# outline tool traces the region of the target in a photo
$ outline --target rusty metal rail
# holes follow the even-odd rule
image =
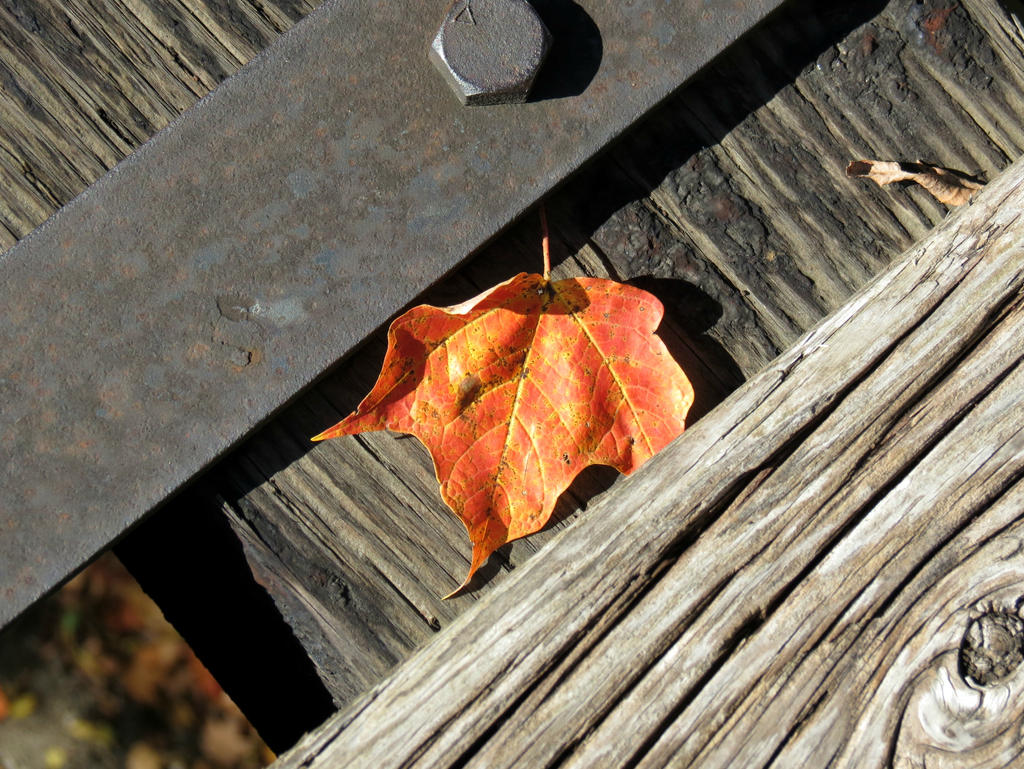
[[[610,0],[534,3],[553,35],[552,50],[528,104],[461,107],[426,55],[446,9],[432,3],[338,0],[325,5],[0,259],[0,626],[65,579],[387,320],[389,316],[456,265],[677,87],[782,1]]]

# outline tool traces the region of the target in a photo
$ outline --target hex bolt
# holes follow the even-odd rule
[[[464,105],[487,105],[524,102],[549,49],[551,35],[531,5],[524,0],[454,0],[431,46],[430,57]]]

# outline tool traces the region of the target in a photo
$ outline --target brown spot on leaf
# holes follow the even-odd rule
[[[458,388],[457,399],[457,406],[459,414],[465,410],[475,399],[481,387],[481,380],[474,374],[467,374],[461,381]]]

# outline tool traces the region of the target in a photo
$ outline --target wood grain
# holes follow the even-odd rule
[[[820,3],[796,3],[667,104],[547,203],[559,276],[584,274],[634,280],[665,302],[667,343],[696,386],[696,421],[947,214],[923,189],[886,189],[845,177],[845,164],[857,155],[928,154],[946,164],[992,176],[1024,147],[1016,107],[1024,93],[1024,76],[995,54],[995,37],[961,6],[944,20],[952,42],[942,56],[915,36],[926,22],[913,3],[890,2],[878,9],[823,10]],[[441,503],[429,458],[415,440],[378,434],[335,440],[311,450],[307,439],[349,413],[373,384],[385,348],[382,333],[218,469],[217,493],[223,511],[247,546],[253,573],[271,588],[280,611],[305,646],[337,702],[347,703],[481,597],[496,589],[554,535],[619,487],[612,473],[595,471],[580,480],[560,506],[552,529],[496,553],[472,592],[447,602],[439,600],[462,580],[469,551],[464,530]],[[539,226],[531,215],[421,300],[440,305],[457,303],[521,270],[535,271],[539,264]],[[946,109],[952,80],[967,88],[980,74],[955,41],[960,40],[985,61],[992,134],[964,113]],[[890,99],[893,71],[902,81],[903,103]],[[937,75],[908,75],[934,58]]]
[[[1023,151],[1022,33],[996,0],[898,0],[835,4],[796,0],[648,118],[548,203],[561,275],[588,273],[638,281],[666,302],[668,344],[698,387],[696,442],[711,441],[703,417],[741,422],[743,413],[711,409],[947,216],[947,210],[918,188],[878,188],[843,176],[847,161],[860,157],[925,160],[992,178]],[[519,708],[509,722],[538,735],[527,757],[549,764],[598,756],[723,762],[749,727],[766,755],[801,757],[821,734],[822,745],[853,744],[858,711],[834,691],[877,684],[858,659],[890,666],[900,648],[871,633],[876,625],[898,637],[931,610],[933,598],[916,605],[906,591],[921,574],[962,575],[957,601],[933,648],[954,654],[957,623],[978,616],[975,550],[995,541],[982,501],[941,530],[926,527],[923,544],[944,555],[919,555],[895,510],[872,518],[898,532],[873,546],[904,548],[876,562],[900,573],[901,609],[866,603],[849,623],[815,607],[838,583],[818,581],[817,594],[797,591],[828,553],[907,477],[923,485],[937,480],[915,469],[940,442],[941,426],[912,425],[907,416],[927,401],[933,421],[947,402],[974,430],[998,429],[974,420],[997,387],[982,362],[962,369],[977,405],[952,385],[931,401],[947,369],[969,363],[962,335],[948,352],[935,340],[936,367],[921,385],[911,376],[849,413],[835,405],[868,387],[864,360],[837,363],[805,381],[833,396],[808,398],[818,411],[747,434],[777,453],[747,460],[716,454],[716,472],[731,485],[672,513],[683,528],[637,547],[645,571],[637,583],[593,583],[605,606],[566,638],[551,629],[528,663],[539,667],[504,692]],[[371,385],[384,348],[379,337],[249,442],[197,492],[226,515],[247,552],[250,566],[315,664],[336,703],[350,703],[442,631],[448,637],[460,614],[500,589],[563,529],[584,517],[586,529],[660,507],[604,472],[589,472],[567,495],[550,530],[499,552],[469,595],[442,602],[468,565],[465,533],[439,501],[429,459],[415,441],[380,434],[310,449],[307,438],[350,411]],[[231,73],[316,4],[307,0],[122,0],[114,3],[0,2],[0,248],[10,245]],[[949,657],[922,658],[912,686],[897,672],[894,686],[931,720],[920,727],[890,703],[886,718],[903,724],[891,754],[911,767],[941,760],[944,722],[979,762],[996,762],[1013,744],[997,711],[988,722],[939,705],[978,700],[952,676]],[[452,304],[538,261],[536,223],[529,217],[423,299]],[[759,689],[741,663],[726,664],[742,649],[784,641],[794,631],[775,614],[791,602],[808,613],[802,641],[818,667],[799,667],[788,648],[777,652],[804,689],[793,695],[778,673]],[[491,703],[465,762],[507,762],[523,748],[492,718]],[[799,450],[833,412],[861,430]],[[599,653],[629,672],[625,680],[584,661]],[[910,356],[908,328],[881,335]],[[312,761],[334,734],[329,728],[305,748]],[[764,397],[795,392],[780,374],[775,389],[761,383]],[[949,492],[954,501],[974,489],[974,475]],[[804,494],[777,484],[802,472]],[[532,596],[517,616],[532,628]],[[778,510],[793,511],[764,521],[751,510]],[[592,561],[581,548],[568,573]],[[995,338],[984,324],[973,328],[978,340]],[[894,590],[891,581],[868,585],[879,594]],[[660,474],[676,478],[680,467],[661,464]],[[920,583],[920,596],[935,596],[933,583]],[[706,718],[693,715],[697,701],[709,706]],[[874,347],[870,361],[890,360]]]
[[[33,0],[29,2],[0,2],[0,190],[0,251],[12,245],[240,67],[319,3],[315,0],[118,0],[114,2]]]
[[[948,210],[920,189],[865,190],[867,183],[839,176],[849,161],[857,158],[920,159],[990,178],[1024,151],[1024,132],[1016,116],[1024,106],[1024,69],[1020,60],[995,53],[1020,44],[1020,34],[995,25],[996,3],[889,2],[838,41],[825,39],[809,66],[798,64],[802,45],[823,39],[822,29],[844,10],[806,12],[756,37],[719,63],[720,72],[743,71],[743,78],[715,80],[715,69],[651,119],[649,130],[629,137],[614,155],[626,178],[646,192],[638,206],[628,206],[601,223],[589,238],[627,279],[643,273],[692,281],[721,305],[723,318],[707,332],[732,355],[748,377],[943,218]],[[662,229],[655,241],[641,237],[648,216]],[[779,86],[771,77],[792,71],[793,81]],[[679,146],[670,163],[663,148]],[[975,8],[985,8],[983,28]]]
[[[960,211],[591,510],[586,523],[556,537],[545,549],[365,696],[281,758],[276,766],[763,766],[770,765],[847,766],[922,765],[951,741],[932,714],[942,704],[948,724],[961,728],[955,744],[989,762],[1020,757],[1014,718],[1022,706],[1017,672],[992,691],[951,674],[970,614],[990,604],[1015,614],[1021,594],[1024,475],[1024,352],[1019,343],[1024,326],[1024,162],[1019,162]],[[941,697],[943,687],[973,689],[959,701],[987,703],[985,710],[966,712]]]

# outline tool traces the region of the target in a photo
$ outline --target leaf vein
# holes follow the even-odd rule
[[[637,416],[636,408],[629,397],[629,393],[616,372],[610,364],[608,357],[594,338],[587,326],[574,310],[570,310],[569,314],[577,324],[591,345],[599,354],[620,392],[622,396],[623,402],[627,404],[633,417],[633,421],[637,426],[650,454],[654,453],[653,447]]]

